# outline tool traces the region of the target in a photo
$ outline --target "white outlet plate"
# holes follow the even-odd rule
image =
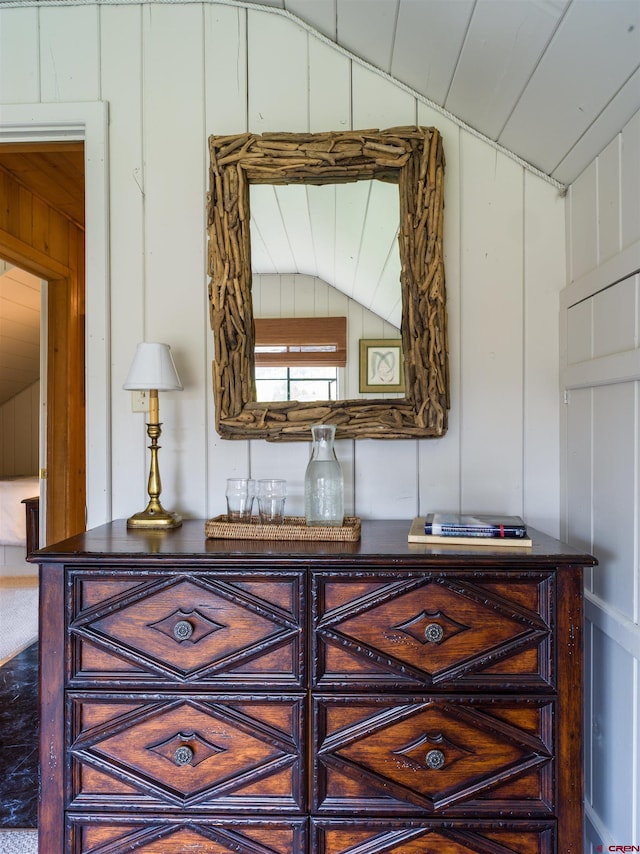
[[[148,391],[145,390],[141,391],[132,391],[132,412],[147,412],[149,408],[149,398]]]

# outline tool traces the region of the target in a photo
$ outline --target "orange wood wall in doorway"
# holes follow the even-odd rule
[[[45,199],[35,194],[2,165],[0,145],[0,256],[49,282],[48,314],[47,439],[46,524],[47,542],[51,543],[84,530],[86,501],[84,347],[85,303],[84,230]]]

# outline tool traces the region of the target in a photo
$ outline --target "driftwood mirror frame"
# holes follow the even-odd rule
[[[210,187],[208,202],[208,253],[210,320],[214,336],[213,385],[217,432],[224,438],[262,438],[273,441],[309,440],[311,423],[336,423],[336,438],[368,438],[391,439],[441,436],[446,432],[449,396],[446,302],[443,254],[444,160],[441,136],[434,127],[402,127],[378,131],[331,132],[315,134],[272,133],[209,137]],[[402,311],[401,330],[404,356],[405,398],[390,399],[362,399],[331,402],[256,402],[254,394],[254,329],[252,299],[249,184],[328,184],[373,179],[398,182],[399,192]]]

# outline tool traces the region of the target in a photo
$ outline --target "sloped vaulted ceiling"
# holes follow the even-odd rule
[[[293,17],[329,41],[410,88],[414,92],[562,184],[571,183],[640,108],[640,0],[234,0],[242,6],[259,5]]]
[[[293,20],[315,35],[409,89],[418,97],[561,186],[572,182],[640,109],[640,0],[222,0],[249,8],[258,7]],[[313,241],[304,240],[302,211],[313,211],[313,204],[296,199],[305,188],[262,187],[252,196],[254,272],[306,273],[322,277],[392,323],[399,324],[399,305],[386,295],[388,282],[398,282],[399,259],[383,250],[393,246],[395,233],[392,226],[375,240],[378,252],[361,251],[366,234],[375,232],[365,224],[377,205],[376,194],[354,190],[348,204],[352,215],[341,233],[353,234],[352,249],[341,253],[346,263],[331,267],[333,239],[313,225]],[[303,260],[295,256],[290,247],[310,246]],[[388,199],[380,203],[388,210],[392,204]]]

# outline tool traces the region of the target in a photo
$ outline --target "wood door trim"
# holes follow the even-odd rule
[[[86,506],[84,340],[84,280],[75,275],[68,278],[50,281],[48,293],[47,412],[47,484],[46,520],[47,542],[53,542],[84,530]]]
[[[58,262],[45,253],[41,252],[34,247],[20,240],[4,229],[0,229],[0,243],[3,259],[26,270],[32,274],[48,280],[52,278],[63,278],[69,274],[69,266]]]

